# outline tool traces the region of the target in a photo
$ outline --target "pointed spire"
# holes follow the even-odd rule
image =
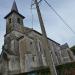
[[[14,0],[13,5],[11,11],[14,11],[18,12],[18,10],[15,0]]]
[[[14,0],[12,7],[11,12],[4,17],[5,19],[9,16],[14,12],[20,16],[24,19],[25,17],[18,12],[18,7],[17,9],[16,1]]]

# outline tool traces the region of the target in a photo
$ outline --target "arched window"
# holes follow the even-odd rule
[[[9,25],[11,22],[11,17],[9,20]]]
[[[20,23],[20,18],[17,18],[17,23],[21,24]]]

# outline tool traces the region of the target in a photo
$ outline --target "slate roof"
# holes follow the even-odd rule
[[[24,19],[25,17],[18,12],[18,10],[15,0],[14,0],[11,10],[11,12],[9,13],[4,17],[5,19],[9,16],[14,12],[20,16]]]

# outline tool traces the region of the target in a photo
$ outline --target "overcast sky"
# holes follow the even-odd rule
[[[40,4],[40,7],[41,11],[45,26],[48,37],[52,39],[61,44],[63,44],[67,42],[68,43],[70,47],[74,45],[75,45],[75,34],[70,31],[64,24],[56,15],[45,3],[43,0]],[[47,0],[56,10],[64,19],[70,26],[75,32],[75,0]],[[32,26],[33,25],[33,28],[37,31],[41,32],[40,31],[40,27],[36,11],[36,9],[34,9],[32,10],[33,16],[33,23],[32,25],[32,16],[30,7],[31,5],[31,0],[16,0],[17,6],[20,13],[26,17],[24,21],[24,26],[29,27],[31,28]],[[0,0],[0,53],[2,49],[1,49],[4,42],[4,36],[6,28],[6,22],[4,18],[4,16],[6,16],[10,11],[14,0]]]

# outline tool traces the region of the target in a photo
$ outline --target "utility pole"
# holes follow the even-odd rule
[[[45,48],[44,53],[45,51],[46,62],[50,70],[51,75],[57,75],[56,69],[54,64],[51,52],[51,50],[49,42],[47,38],[47,35],[45,29],[43,20],[41,14],[40,9],[38,3],[38,1],[36,0],[34,0],[34,4],[35,3],[38,16],[39,20],[42,33],[43,37],[43,44]]]

